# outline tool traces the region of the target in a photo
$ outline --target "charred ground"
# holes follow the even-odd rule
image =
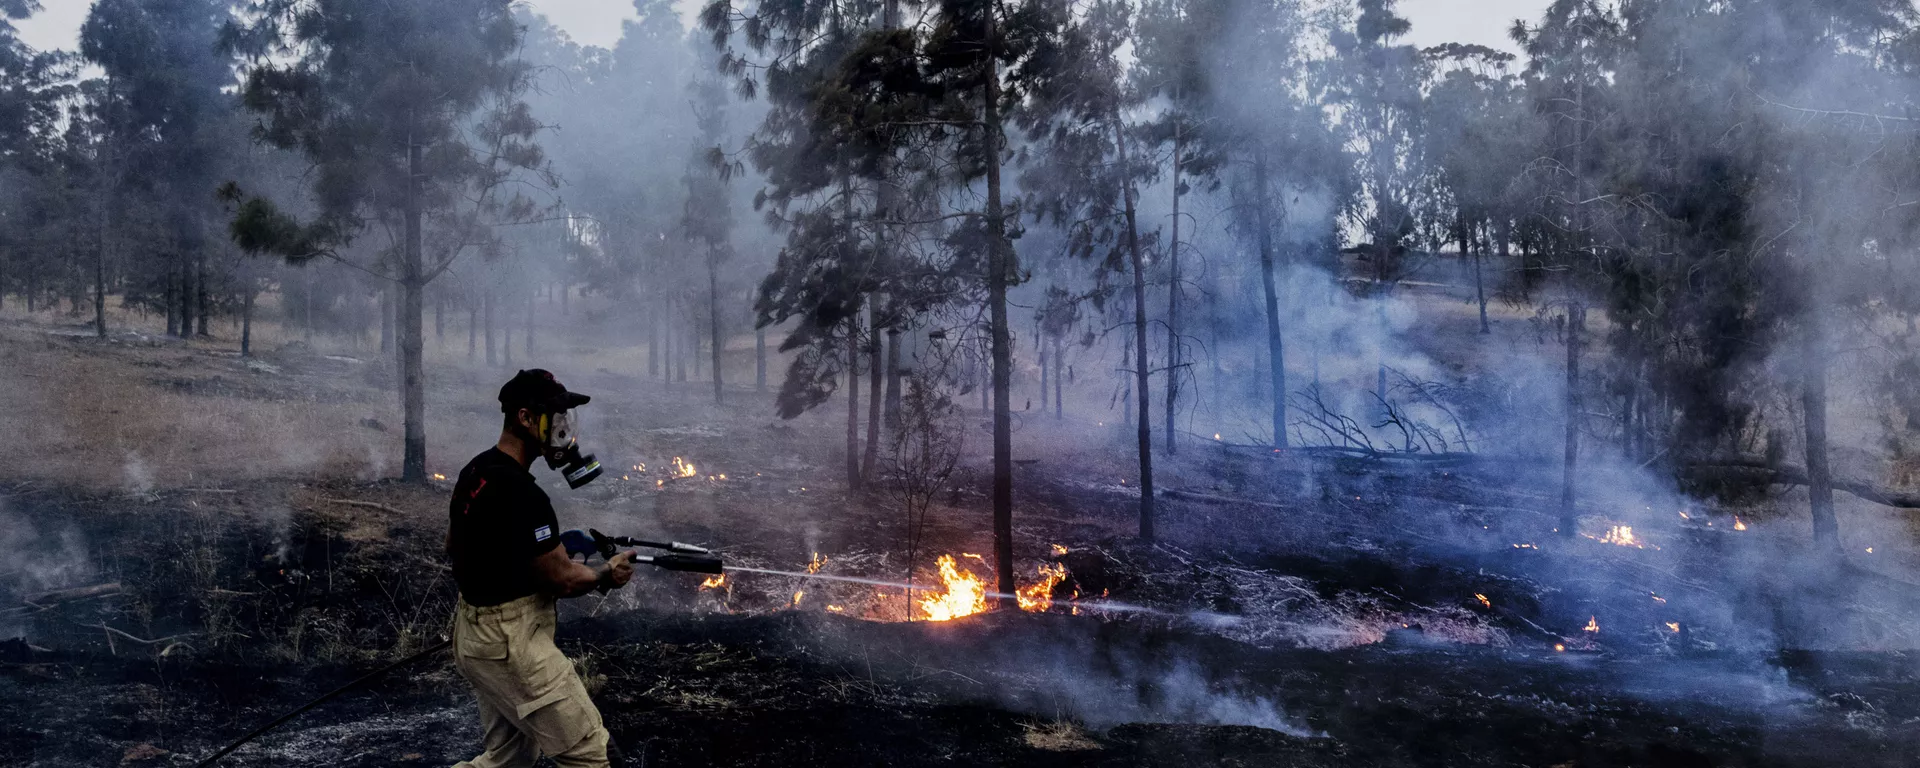
[[[1195,444],[1170,471],[1161,546],[1132,544],[1133,490],[1117,480],[1130,457],[1083,424],[1027,418],[1022,439],[1051,447],[1020,464],[1020,572],[1054,561],[1069,568],[1053,612],[979,615],[947,623],[862,621],[895,600],[872,591],[741,573],[724,589],[701,589],[699,577],[653,572],[615,598],[574,600],[563,611],[563,646],[580,661],[617,741],[636,759],[691,765],[853,764],[1703,766],[1910,765],[1920,752],[1920,672],[1903,632],[1917,594],[1881,561],[1855,558],[1819,579],[1777,565],[1792,560],[1764,506],[1738,509],[1755,531],[1733,532],[1728,508],[1634,519],[1647,549],[1555,535],[1541,480],[1527,466],[1369,461]],[[217,449],[291,467],[269,478],[196,460],[192,447],[143,454],[147,483],[110,468],[85,482],[21,476],[5,484],[7,543],[19,554],[0,599],[8,642],[0,652],[0,762],[25,765],[188,764],[259,721],[442,637],[453,592],[440,556],[446,488],[358,479],[379,469],[326,463],[391,437],[380,373],[293,347],[250,364],[204,348],[52,337],[9,354],[22,366],[70,365],[124,374],[108,403],[181,397],[184,411],[307,419],[325,436],[296,454],[266,437]],[[700,404],[702,386],[680,391],[602,371],[569,377],[597,397],[593,436],[605,463],[628,468],[574,495],[556,491],[564,524],[669,536],[721,547],[731,562],[794,569],[821,555],[825,572],[900,580],[901,517],[883,495],[845,495],[833,485],[836,457],[818,449],[832,415],[775,424],[748,394],[726,408]],[[300,719],[233,756],[234,765],[446,765],[478,744],[470,697],[444,657],[431,657]],[[436,390],[445,474],[494,427],[485,377],[453,369]],[[970,477],[942,499],[928,540],[931,553],[983,552],[983,478]],[[661,475],[673,456],[701,466],[693,478]],[[1095,595],[1159,613],[1097,611]],[[1624,515],[1595,508],[1596,535]],[[199,427],[185,419],[170,439],[190,442]],[[103,584],[117,588],[79,597],[60,589]],[[82,465],[80,444],[52,452]]]

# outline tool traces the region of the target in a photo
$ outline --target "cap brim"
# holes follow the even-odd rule
[[[591,399],[590,396],[573,392],[566,392],[560,399],[560,403],[565,409],[569,409],[589,403]]]

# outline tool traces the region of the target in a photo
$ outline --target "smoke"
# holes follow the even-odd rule
[[[0,551],[10,553],[4,565],[0,565],[0,594],[25,598],[40,592],[90,583],[94,570],[83,533],[71,524],[50,528],[36,524],[25,515],[13,510],[9,501],[0,498]],[[29,625],[16,612],[0,613],[0,638],[14,637],[23,633]]]
[[[1255,681],[1241,677],[1228,660],[1243,646],[1170,633],[1147,622],[1109,622],[1053,616],[1015,623],[975,619],[964,625],[893,624],[896,659],[908,664],[911,675],[948,681],[959,695],[984,698],[1009,709],[1051,719],[1071,719],[1101,729],[1128,723],[1169,723],[1260,727],[1298,737],[1325,736],[1288,712],[1278,699],[1260,692]],[[874,647],[852,648],[842,645],[839,652],[855,663],[874,663]]]
[[[1135,722],[1253,726],[1300,737],[1324,737],[1298,720],[1287,715],[1275,700],[1244,690],[1236,683],[1215,678],[1201,662],[1190,658],[1179,658],[1145,667],[1136,663],[1099,670],[1091,666],[1055,663],[1038,676],[1049,684],[1047,690],[1002,690],[1008,707],[1037,714],[1063,712],[1097,729]]]
[[[129,451],[122,465],[122,485],[129,494],[138,495],[145,495],[151,492],[155,486],[152,471],[138,452]]]

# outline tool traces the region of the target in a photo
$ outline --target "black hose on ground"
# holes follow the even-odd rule
[[[257,737],[324,703],[341,694],[451,646],[449,639],[349,682],[255,729],[211,756],[197,763],[195,768],[205,768]]]

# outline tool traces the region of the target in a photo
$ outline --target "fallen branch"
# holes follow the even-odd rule
[[[1192,492],[1176,489],[1167,489],[1159,492],[1159,496],[1172,499],[1237,506],[1248,506],[1265,508],[1277,510],[1289,510],[1293,508],[1287,505]]]
[[[374,509],[398,515],[407,515],[404,511],[392,506],[376,502],[345,499],[325,498],[323,502]]]
[[[1749,474],[1760,475],[1754,480],[1764,480],[1768,485],[1806,486],[1810,484],[1806,471],[1802,467],[1786,464],[1770,465],[1758,460],[1737,459],[1723,462],[1688,464],[1683,472],[1697,480],[1718,475]],[[1863,482],[1836,478],[1831,483],[1833,488],[1870,502],[1890,507],[1920,511],[1920,495],[1905,493]]]
[[[122,588],[119,583],[115,582],[54,591],[30,597],[22,601],[33,607],[43,609],[62,603],[110,595],[119,593]]]
[[[155,639],[144,639],[110,626],[102,622],[91,625],[82,625],[100,628],[113,635],[144,645],[154,645],[169,642],[180,638],[198,636],[200,633],[183,633]]]

